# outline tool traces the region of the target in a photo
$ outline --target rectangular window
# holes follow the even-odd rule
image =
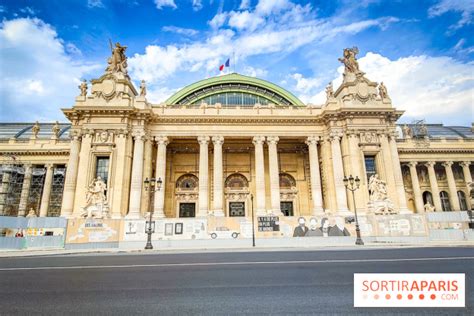
[[[95,178],[101,177],[101,178],[104,182],[104,183],[108,185],[108,181],[109,161],[109,157],[97,157],[96,163],[96,167]]]
[[[229,216],[232,217],[241,217],[245,216],[245,203],[243,202],[230,202],[229,205]]]
[[[294,216],[293,207],[293,202],[282,202],[280,203],[282,214],[283,212],[284,216]]]
[[[365,156],[365,164],[367,180],[368,181],[372,175],[374,175],[377,173],[376,170],[375,156]]]

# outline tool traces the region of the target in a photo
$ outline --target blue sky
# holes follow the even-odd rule
[[[0,32],[0,111],[2,121],[65,120],[59,108],[73,106],[79,80],[96,78],[102,74],[110,52],[108,40],[117,41],[128,46],[129,72],[136,85],[142,78],[148,82],[149,100],[158,104],[184,86],[201,79],[219,75],[218,66],[235,53],[236,59],[231,61],[231,69],[243,74],[262,78],[283,86],[307,103],[320,104],[324,102],[324,87],[332,80],[337,88],[343,68],[337,59],[345,47],[359,46],[359,63],[369,79],[384,82],[395,106],[406,111],[400,122],[424,119],[428,122],[455,125],[469,125],[473,122],[474,42],[474,1],[462,0],[400,1],[367,0],[351,1],[234,0],[230,1],[208,0],[81,0],[3,1],[0,5],[2,22]]]

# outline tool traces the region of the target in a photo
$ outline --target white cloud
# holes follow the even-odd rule
[[[36,15],[37,11],[31,7],[27,6],[28,7],[21,8],[20,11],[21,12],[25,14],[33,16]]]
[[[192,0],[192,4],[193,8],[194,11],[198,11],[202,9],[203,8],[202,1],[203,0]]]
[[[474,103],[472,89],[474,82],[474,63],[463,63],[448,57],[412,56],[391,60],[379,54],[369,52],[363,57],[359,59],[360,68],[365,72],[368,79],[377,82],[384,82],[393,104],[397,109],[406,111],[402,118],[407,121],[414,119],[426,119],[428,123],[437,123],[441,122],[448,124],[459,123],[460,115],[464,116],[464,125],[474,120]],[[299,96],[303,101],[321,104],[325,102],[324,84],[316,88],[316,85],[302,85],[297,91],[303,91]],[[333,81],[335,90],[342,81],[343,66],[339,66],[338,75]],[[305,78],[298,76],[299,83],[304,79],[311,81],[312,78]],[[312,87],[306,91],[304,87]]]
[[[257,5],[256,7],[256,11],[260,14],[266,15],[275,14],[281,12],[281,11],[290,7],[294,5],[293,4],[287,0],[260,0]]]
[[[453,51],[459,54],[467,55],[468,54],[474,53],[474,46],[464,47],[466,40],[463,38],[461,38],[453,48]]]
[[[224,13],[219,13],[214,16],[213,19],[208,22],[208,23],[213,29],[217,29],[223,26],[225,23],[228,17],[228,13],[226,12],[222,12]]]
[[[253,14],[248,11],[236,12],[232,11],[229,15],[229,20],[228,25],[239,30],[244,30],[253,31],[260,25],[264,23],[264,19],[257,15]]]
[[[242,74],[253,77],[257,77],[261,78],[266,76],[268,73],[268,71],[264,69],[254,67],[250,66],[245,66],[242,71]]]
[[[298,73],[296,73],[290,76],[296,81],[296,85],[295,88],[297,92],[306,93],[307,93],[316,88],[320,87],[322,82],[322,78],[314,77],[316,78],[304,78],[302,74]]]
[[[472,23],[473,19],[474,11],[474,1],[470,0],[441,0],[436,4],[429,8],[428,13],[429,17],[435,17],[440,16],[446,13],[452,11],[461,13],[461,18],[457,24],[451,26],[452,29],[457,29]]]
[[[164,26],[163,28],[162,26],[162,31],[175,33],[187,36],[194,36],[198,34],[199,32],[196,30],[187,28],[183,28],[174,26]]]
[[[161,9],[160,10],[164,7],[170,7],[174,9],[178,8],[177,7],[174,0],[154,0],[155,6],[156,4],[157,9]]]
[[[87,5],[90,8],[103,8],[105,7],[103,3],[102,4],[102,0],[88,0]]]
[[[240,6],[239,5],[239,10],[244,10],[249,8],[250,6],[250,0],[242,0]]]
[[[49,120],[64,120],[65,118],[57,108],[73,106],[74,97],[78,95],[78,88],[79,80],[100,66],[71,61],[63,42],[52,27],[38,19],[20,18],[2,22],[0,30],[0,68],[3,74],[0,78],[1,114],[2,120],[20,121]]]

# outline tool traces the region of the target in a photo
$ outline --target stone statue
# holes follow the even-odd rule
[[[88,187],[86,194],[86,206],[84,207],[84,211],[82,215],[88,218],[94,217],[99,218],[103,218],[107,213],[107,199],[105,193],[107,188],[105,183],[100,176],[92,180]]]
[[[387,90],[384,84],[382,83],[384,82],[381,82],[378,87],[379,91],[379,97],[380,95],[381,99],[385,99],[389,97],[388,96]]]
[[[36,121],[35,125],[33,125],[32,129],[33,137],[35,138],[37,137],[40,130],[41,129],[38,121]]]
[[[412,131],[410,127],[406,124],[405,124],[402,129],[403,130],[403,134],[405,138],[411,138],[412,136]]]
[[[80,96],[87,96],[87,92],[88,88],[87,81],[84,79],[82,83],[78,86],[81,92],[80,91]]]
[[[348,48],[344,49],[343,54],[343,58],[339,58],[338,60],[345,65],[345,72],[348,73],[356,73],[354,74],[361,73],[359,66],[357,61],[356,56],[359,52],[358,48],[356,47],[352,47],[354,48]]]
[[[127,48],[127,46],[121,46],[119,42],[117,42],[113,48],[111,43],[111,47],[112,55],[108,60],[108,67],[106,68],[106,72],[109,73],[120,72],[124,74],[127,74],[127,57],[125,56],[125,52]]]
[[[61,129],[59,125],[58,121],[56,121],[52,128],[53,135],[56,139],[59,138],[59,134]]]
[[[334,96],[333,85],[331,81],[326,87],[326,88],[325,92],[326,90],[327,99],[328,99]]]
[[[424,205],[424,208],[425,212],[433,212],[435,209],[435,207],[430,204],[432,203],[428,202]]]
[[[146,96],[147,91],[146,84],[145,80],[143,80],[141,81],[140,90],[140,96],[144,97],[145,96]]]
[[[378,174],[376,174],[371,176],[369,182],[370,200],[373,201],[383,201],[388,198],[387,197],[387,190],[385,181],[384,181],[380,179],[379,178]]]

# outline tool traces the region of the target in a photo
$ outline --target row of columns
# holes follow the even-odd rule
[[[280,198],[278,154],[277,145],[280,137],[274,136],[256,136],[251,140],[255,147],[255,177],[256,211],[257,215],[274,214],[280,214]],[[213,214],[217,216],[223,216],[223,163],[222,146],[224,142],[224,136],[201,136],[197,138],[200,148],[199,153],[199,205],[197,216],[207,216],[209,211],[208,188],[209,177],[208,170],[208,147],[211,140],[214,146],[213,189],[214,193]],[[143,157],[144,135],[135,135],[135,148],[133,154],[132,177],[128,218],[140,218],[140,204],[143,184]],[[319,158],[317,143],[321,140],[319,136],[309,136],[306,141],[309,149],[311,191],[313,203],[312,212],[315,216],[324,214],[322,196],[322,187],[320,179]],[[164,210],[166,179],[166,147],[169,142],[167,136],[155,136],[157,144],[156,171],[155,177],[162,179],[162,190],[156,192],[154,202],[154,218],[165,218]],[[345,188],[342,182],[343,174],[342,159],[339,141],[341,137],[333,136],[332,141],[333,159],[335,172],[334,179],[337,183],[338,208],[344,212],[348,212],[346,199]],[[270,188],[270,208],[266,207],[264,155],[263,143],[268,144]]]
[[[441,162],[441,164],[445,170],[447,179],[450,203],[454,211],[460,210],[460,205],[457,193],[457,189],[452,169],[453,161]],[[436,211],[442,211],[442,207],[439,188],[434,167],[436,163],[435,161],[429,161],[424,164],[427,168],[430,185],[434,206]],[[413,191],[415,202],[415,206],[418,211],[424,210],[424,205],[423,198],[418,177],[417,168],[418,162],[408,162]],[[461,162],[464,178],[466,182],[473,181],[469,167],[471,162]]]
[[[26,216],[28,212],[27,208],[29,195],[32,182],[33,172],[33,165],[29,164],[23,165],[24,171],[24,176],[21,190],[17,216]],[[43,191],[41,196],[39,212],[39,217],[46,217],[48,212],[53,182],[54,166],[53,164],[46,164],[45,167],[46,170],[45,175],[45,179],[43,185]],[[1,187],[2,192],[6,191],[9,180],[7,177],[7,179],[3,179],[3,183]],[[0,214],[3,214],[3,210],[4,209],[0,210]],[[5,207],[2,204],[1,208]],[[9,174],[5,174],[6,177]]]

